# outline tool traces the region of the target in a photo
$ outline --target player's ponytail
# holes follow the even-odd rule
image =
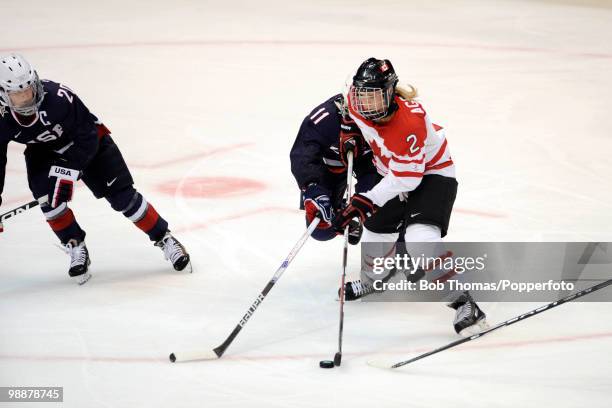
[[[414,99],[418,97],[418,92],[417,88],[410,84],[407,84],[403,85],[398,85],[395,90],[396,93],[401,97],[409,101],[413,101]]]

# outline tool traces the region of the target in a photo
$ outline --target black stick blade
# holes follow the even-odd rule
[[[339,352],[337,352],[334,357],[334,365],[337,366],[337,367],[341,365],[342,354]]]

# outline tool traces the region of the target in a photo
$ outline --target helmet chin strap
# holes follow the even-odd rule
[[[390,117],[393,113],[398,110],[398,106],[394,98],[395,94],[394,92],[391,97],[390,103],[386,114],[382,119],[386,119]]]
[[[11,113],[13,117],[17,122],[17,123],[23,127],[30,127],[34,125],[37,121],[39,118],[39,114],[37,110],[33,115],[29,115],[27,116],[16,113],[11,109]]]

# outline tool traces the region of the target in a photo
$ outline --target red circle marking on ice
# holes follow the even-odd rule
[[[184,180],[170,181],[158,185],[157,190],[165,194],[172,195],[177,195],[194,198],[225,198],[229,197],[253,194],[262,190],[265,188],[265,184],[251,179],[232,177],[199,177],[195,178],[188,178]]]

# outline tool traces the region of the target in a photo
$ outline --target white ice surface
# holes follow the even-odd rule
[[[37,209],[6,222],[0,241],[0,385],[55,385],[65,387],[65,407],[355,407],[378,406],[427,407],[609,407],[612,394],[612,306],[607,303],[566,305],[467,345],[392,372],[365,365],[372,358],[404,359],[453,340],[452,311],[439,304],[346,304],[345,357],[341,369],[320,370],[318,360],[332,358],[336,348],[338,303],[333,299],[339,278],[342,242],[308,243],[221,361],[170,365],[166,356],[173,351],[214,347],[226,337],[304,229],[302,214],[296,210],[298,193],[289,170],[288,153],[302,118],[317,104],[339,91],[347,73],[368,56],[391,58],[402,80],[418,86],[430,115],[445,126],[461,184],[449,240],[612,241],[612,193],[610,186],[612,139],[612,12],[607,1],[590,1],[588,6],[552,1],[407,1],[213,2],[192,0],[133,2],[114,0],[99,1],[3,1],[0,51],[20,50],[36,65],[41,75],[70,85],[108,125],[132,169],[138,187],[170,223],[193,257],[194,275],[175,273],[141,232],[80,186],[72,209],[87,232],[94,278],[81,288],[67,278],[65,256],[52,245],[56,240]],[[10,146],[3,210],[30,200],[20,145]],[[229,182],[215,177],[235,177],[264,183],[261,188],[224,195],[210,183],[200,199],[185,194],[184,183],[203,177],[227,187]],[[531,304],[484,304],[492,322],[502,321],[535,305]],[[158,188],[161,183],[179,186],[176,193],[164,194]],[[357,251],[351,250],[351,274],[358,269]]]

